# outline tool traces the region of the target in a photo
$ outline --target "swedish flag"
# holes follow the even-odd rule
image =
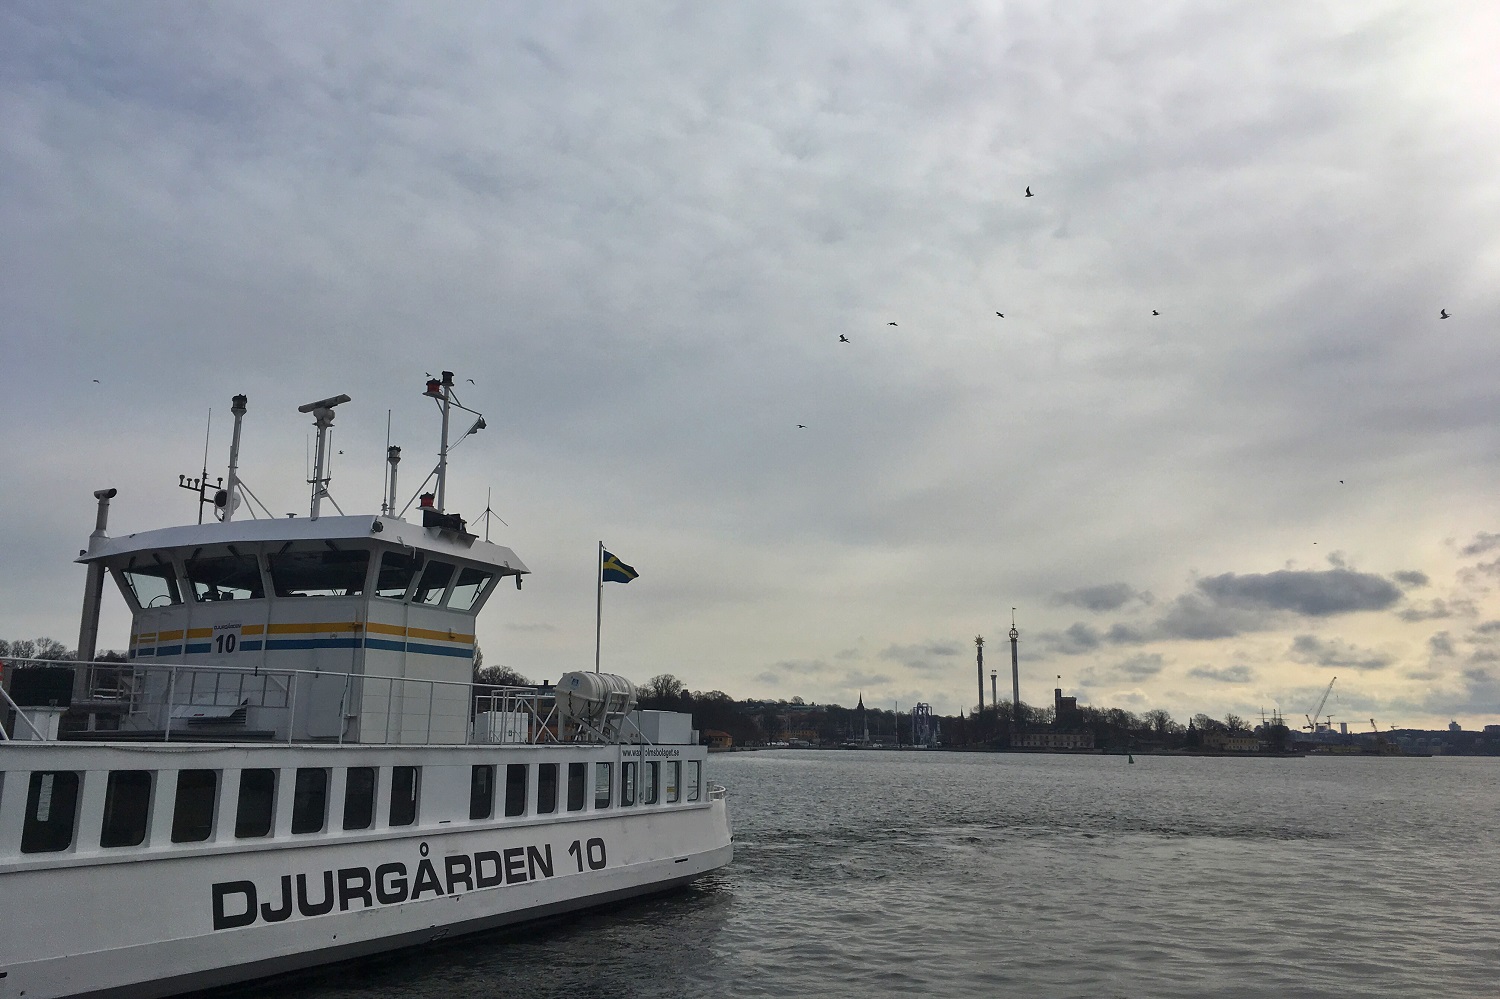
[[[632,567],[624,563],[605,549],[602,553],[601,580],[609,582],[627,583],[638,577],[639,573]]]

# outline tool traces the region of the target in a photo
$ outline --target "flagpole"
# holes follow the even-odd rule
[[[596,559],[597,583],[596,606],[596,657],[595,670],[596,674],[600,672],[600,642],[602,630],[602,561],[604,549],[601,539],[598,546],[598,551]]]

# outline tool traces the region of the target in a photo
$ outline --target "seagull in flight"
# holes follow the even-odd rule
[[[1440,310],[1440,319],[1446,319],[1450,317],[1445,308]]]
[[[899,325],[895,322],[888,322],[888,325],[893,326],[893,327]]]
[[[801,429],[805,429],[808,427],[805,425],[799,424],[798,423],[797,428]]]
[[[474,379],[470,378],[466,380],[470,385],[475,384]]]
[[[1029,186],[1027,186],[1025,192],[1025,197],[1029,198],[1034,196],[1031,191]]]
[[[844,343],[849,343],[847,336],[843,334],[839,334],[839,342]]]
[[[96,378],[91,381],[96,384],[102,384],[99,379]]]
[[[1005,318],[1004,314],[1000,312],[996,312],[997,317],[1004,318]]]
[[[1154,316],[1158,316],[1160,315],[1159,311],[1158,311],[1154,309],[1152,311],[1152,315]]]

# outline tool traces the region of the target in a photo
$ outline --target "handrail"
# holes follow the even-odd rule
[[[706,784],[709,800],[721,800],[727,797],[727,790],[725,786],[716,782],[710,781]]]
[[[36,741],[45,741],[45,736],[35,725],[23,709],[19,707],[4,688],[0,686],[0,696],[15,713],[16,717],[21,720],[31,729]],[[11,741],[12,737],[6,730],[4,726],[0,724],[0,741]]]

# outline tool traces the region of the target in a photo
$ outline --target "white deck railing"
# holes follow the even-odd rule
[[[439,742],[474,744],[532,744],[557,741],[556,707],[552,695],[533,688],[348,673],[243,667],[59,661],[9,658],[0,673],[0,715],[7,706],[17,716],[10,732],[0,724],[0,741],[23,736],[23,725],[34,739],[46,738],[28,715],[31,705],[19,706],[8,691],[19,673],[40,667],[65,668],[74,672],[69,703],[95,716],[113,714],[120,719],[120,732],[158,735],[164,742],[196,730],[222,736],[241,730],[273,733],[277,741],[388,743],[432,742],[435,731],[449,734]],[[312,731],[319,724],[333,728],[319,734]]]

